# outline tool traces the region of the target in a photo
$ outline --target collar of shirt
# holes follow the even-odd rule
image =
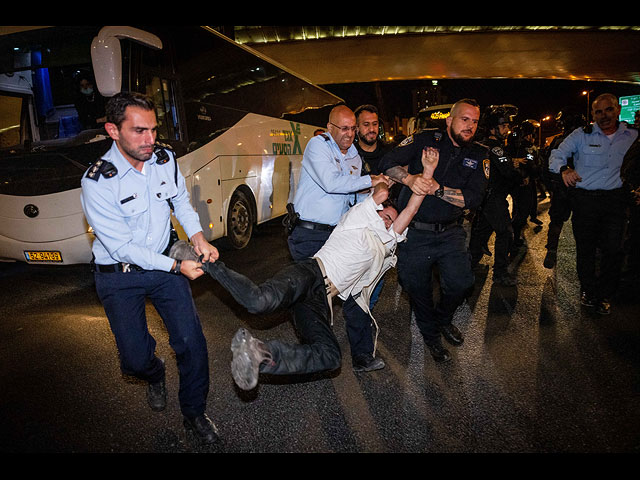
[[[107,152],[102,158],[112,163],[117,169],[119,178],[123,178],[128,172],[135,169],[131,163],[124,157],[116,144],[116,142],[114,141],[111,148]],[[151,165],[155,163],[157,158],[155,152],[154,152],[149,160],[144,163],[145,167]]]
[[[359,155],[358,151],[355,145],[352,143],[346,153],[342,153],[338,145],[329,132],[326,132],[326,134],[330,139],[329,143],[332,150],[340,157],[337,158],[346,159],[350,159]]]

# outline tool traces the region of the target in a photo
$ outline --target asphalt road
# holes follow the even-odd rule
[[[529,247],[517,264],[518,288],[492,286],[488,256],[477,278],[476,293],[456,312],[455,322],[466,336],[464,346],[450,348],[454,357],[447,365],[432,361],[411,318],[407,296],[399,289],[395,271],[389,272],[375,313],[381,327],[379,349],[388,366],[380,371],[363,374],[353,373],[340,305],[335,308],[335,330],[344,352],[342,369],[329,374],[298,378],[268,378],[250,393],[236,388],[230,374],[230,340],[238,327],[248,327],[258,338],[297,340],[285,313],[256,317],[245,312],[208,276],[191,283],[208,344],[211,375],[208,414],[217,424],[223,442],[211,447],[198,446],[184,431],[177,401],[178,375],[164,325],[151,305],[147,310],[149,326],[158,343],[158,354],[167,360],[169,407],[159,414],[147,408],[144,384],[120,374],[115,344],[87,266],[50,267],[0,263],[0,453],[167,453],[172,452],[263,453],[640,453],[640,335],[638,289],[626,284],[621,288],[610,316],[602,317],[579,305],[573,241],[569,226],[564,227],[558,266],[552,271],[542,267],[546,231],[528,227],[525,232]],[[264,280],[289,260],[282,228],[276,220],[261,227],[249,247],[239,252],[219,247],[225,263],[257,281]],[[541,219],[547,222],[548,201],[540,204]]]

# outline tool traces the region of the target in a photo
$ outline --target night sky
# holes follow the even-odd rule
[[[615,82],[594,82],[563,80],[532,80],[526,79],[504,80],[464,80],[438,80],[445,98],[444,103],[453,103],[462,98],[474,98],[484,107],[494,104],[513,104],[519,108],[518,123],[527,119],[539,120],[548,115],[554,116],[564,107],[571,106],[584,109],[585,115],[587,111],[587,100],[582,91],[588,89],[593,91],[590,95],[591,102],[600,93],[612,93],[618,96],[640,95],[640,85]],[[407,118],[413,115],[412,89],[421,84],[431,83],[428,81],[398,81],[396,82],[381,82],[380,87],[385,105],[386,115]],[[349,107],[354,108],[364,103],[378,104],[376,92],[373,84],[343,84],[339,85],[325,85],[324,88],[343,98]]]

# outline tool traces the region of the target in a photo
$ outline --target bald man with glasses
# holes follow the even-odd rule
[[[361,175],[362,161],[354,142],[357,129],[355,113],[343,104],[332,109],[329,116],[326,133],[315,136],[309,140],[303,156],[302,169],[293,204],[289,206],[289,229],[288,244],[291,255],[295,261],[304,261],[314,256],[323,246],[343,215],[359,201],[358,193],[367,193],[380,183],[390,184],[389,178],[383,175]],[[353,366],[356,371],[370,371],[384,368],[384,362],[379,357],[375,358],[371,322],[367,312],[363,312],[351,295],[344,302],[344,313],[347,324],[357,323],[359,332],[358,338],[350,337]]]
[[[330,113],[326,132],[310,139],[304,152],[300,177],[293,203],[297,220],[288,238],[289,250],[294,260],[306,259],[312,256],[321,248],[344,213],[356,203],[356,194],[370,189],[381,182],[388,183],[388,178],[383,175],[367,175],[361,176],[362,162],[357,150],[353,143],[357,129],[355,116],[352,110],[343,105],[334,108]]]

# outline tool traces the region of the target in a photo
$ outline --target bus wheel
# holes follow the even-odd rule
[[[254,221],[252,216],[250,203],[246,195],[240,191],[236,191],[232,196],[229,209],[227,223],[227,236],[232,246],[237,249],[243,249],[249,242],[252,234]]]

